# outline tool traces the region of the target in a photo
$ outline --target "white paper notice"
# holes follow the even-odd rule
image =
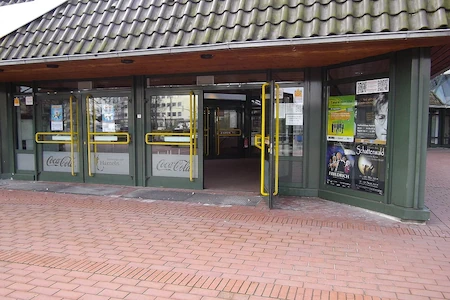
[[[290,126],[295,125],[303,125],[303,114],[293,113],[295,114],[290,113],[288,114],[287,112],[286,117],[286,125]]]
[[[26,96],[25,99],[26,105],[33,105],[33,97],[31,96]]]
[[[389,92],[389,78],[383,78],[385,79],[381,79],[362,81],[358,81],[356,85],[356,93],[357,95],[362,94],[369,94],[376,93]]]

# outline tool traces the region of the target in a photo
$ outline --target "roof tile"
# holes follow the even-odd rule
[[[5,60],[11,59],[82,54],[156,48],[266,40],[287,39],[335,35],[449,28],[450,12],[450,0],[444,0],[321,0],[232,0],[71,0],[0,40],[0,59]]]

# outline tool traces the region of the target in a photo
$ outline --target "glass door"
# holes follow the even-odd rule
[[[244,129],[244,118],[243,113],[244,109],[243,104],[237,103],[238,104],[227,103],[227,105],[208,102],[205,101],[204,115],[205,124],[204,122],[205,156],[207,158],[239,158],[244,157],[244,137],[243,133]]]
[[[134,183],[134,169],[131,161],[133,151],[132,134],[132,128],[129,121],[131,97],[129,93],[117,92],[113,94],[107,93],[97,94],[37,94],[37,115],[35,141],[37,148],[36,154],[38,170],[38,180],[65,181],[130,185]]]
[[[203,118],[198,119],[198,112],[202,110],[202,100],[199,92],[187,91],[176,91],[154,90],[148,89],[146,93],[145,114],[145,167],[144,174],[146,186],[154,186],[203,189],[203,162],[202,158],[203,154],[203,139],[198,139],[199,133],[199,128],[203,128]]]
[[[96,93],[83,95],[83,110],[84,114],[83,123],[85,129],[83,133],[83,145],[85,162],[84,167],[85,182],[96,183],[110,183],[128,185],[134,184],[135,175],[134,164],[134,146],[132,136],[133,129],[132,122],[129,121],[129,116],[133,116],[130,94],[126,92],[116,93]]]
[[[79,121],[80,113],[80,100],[79,95],[65,94],[58,94],[54,95],[37,95],[37,117],[35,139],[37,150],[38,180],[69,181],[83,181],[82,169],[80,163],[80,125]]]

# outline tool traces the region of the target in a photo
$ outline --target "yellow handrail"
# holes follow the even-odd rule
[[[87,130],[88,134],[87,141],[88,139],[87,144],[88,168],[88,175],[91,177],[93,177],[91,163],[91,143],[90,138],[91,140],[90,117],[91,117],[89,109],[89,98],[93,97],[89,93],[86,97],[86,110]],[[93,114],[95,114],[94,108],[93,110]],[[95,121],[93,127],[95,128]]]
[[[204,151],[207,157],[208,156],[209,156],[210,147],[209,146],[210,141],[209,140],[209,129],[210,113],[210,109],[207,107],[205,110],[204,114],[206,115],[206,118],[204,118],[205,122],[204,127]]]
[[[216,154],[217,156],[220,155],[220,140],[219,136],[220,126],[220,110],[218,106],[216,109],[216,116],[215,123],[216,133],[215,131],[216,137]]]
[[[72,94],[69,99],[69,103],[70,125],[70,129],[71,147],[71,172],[72,176],[76,176],[75,171],[74,166],[75,168],[74,151],[74,141],[73,122],[73,109],[72,104],[73,106],[73,100],[74,96]]]
[[[193,104],[195,107],[195,99],[194,94],[191,90],[190,95],[190,112],[189,110],[190,118],[190,125],[189,130],[190,128],[189,150],[190,148],[189,154],[190,168],[189,172],[190,180],[192,183],[194,181],[193,176],[193,145],[194,147],[193,140],[193,128],[194,124],[193,123]],[[194,97],[194,101],[193,99]]]
[[[261,114],[261,134],[255,136],[255,143],[258,148],[261,149],[261,164],[260,191],[261,195],[265,196],[269,196],[269,193],[265,192],[264,188],[265,170],[265,147],[267,142],[269,142],[269,148],[270,146],[270,141],[269,137],[265,135],[265,117],[266,119],[265,107],[266,95],[265,88],[271,84],[266,83],[262,85],[262,98],[261,105],[262,109]],[[279,90],[280,88],[278,84],[275,84],[276,88],[276,100],[275,133],[275,150],[271,149],[273,151],[275,151],[275,190],[273,195],[278,195],[279,175]],[[262,137],[264,137],[264,142],[262,142]],[[269,179],[269,184],[271,184],[270,181]]]

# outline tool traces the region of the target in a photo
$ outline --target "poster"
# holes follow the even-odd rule
[[[352,188],[353,174],[353,169],[355,165],[355,160],[354,153],[351,143],[333,142],[327,142],[327,170],[326,183],[329,185],[346,188]]]
[[[375,80],[359,81],[356,84],[356,136],[355,138],[357,143],[386,144],[387,136],[388,102],[389,82],[389,78],[384,78]]]
[[[354,142],[354,130],[355,126],[354,121],[355,95],[347,95],[345,96],[330,96],[328,102],[328,112],[327,135],[327,140],[329,141]]]
[[[385,145],[357,144],[355,148],[356,165],[355,176],[355,187],[356,189],[381,195],[384,195],[385,179]]]
[[[105,132],[114,132],[116,131],[115,126],[115,114],[114,105],[110,104],[102,104],[102,131]]]
[[[356,142],[359,143],[382,144],[386,144],[387,137],[388,99],[388,93],[375,93],[373,94],[356,95]]]
[[[62,131],[64,130],[63,121],[63,106],[61,105],[51,105],[51,131]]]
[[[302,105],[303,105],[304,101],[304,88],[302,87],[298,87],[294,92],[294,103],[296,103]]]

